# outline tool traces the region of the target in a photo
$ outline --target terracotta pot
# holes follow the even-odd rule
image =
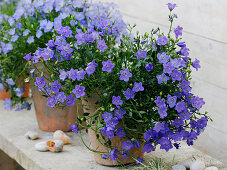
[[[102,165],[111,166],[115,166],[125,164],[129,164],[134,163],[137,161],[135,159],[130,156],[124,159],[122,159],[122,156],[119,152],[118,157],[118,159],[113,162],[112,162],[110,158],[106,159],[103,159],[100,155],[100,154],[94,152],[94,158],[96,162]],[[84,112],[92,114],[96,111],[99,106],[95,104],[99,99],[99,97],[97,96],[93,96],[89,98],[83,98],[82,103],[84,111]],[[102,152],[108,152],[110,149],[102,145],[97,139],[95,132],[91,129],[89,129],[88,132],[90,138],[91,146],[92,149]],[[125,141],[126,140],[122,140],[119,136],[115,136],[111,141],[111,146],[115,147],[116,149],[120,150],[122,145],[121,143]],[[128,151],[133,154],[135,158],[136,157],[138,156],[142,158],[143,158],[142,148],[132,148],[132,149]],[[95,124],[93,128],[96,129]],[[105,141],[103,138],[100,140]],[[99,135],[100,137],[101,139],[101,135]]]
[[[34,87],[33,86],[32,91],[33,99],[36,113],[36,117],[38,122],[39,128],[44,131],[52,132],[57,130],[61,130],[65,132],[69,131],[71,125],[75,124],[75,122],[77,118],[77,104],[78,104],[78,112],[82,114],[83,114],[83,110],[81,104],[78,103],[75,103],[75,106],[68,106],[62,109],[60,108],[53,108],[46,106],[47,101],[46,97],[44,97],[42,96],[42,92],[39,92],[38,88]]]
[[[11,98],[10,92],[5,90],[0,90],[0,100],[5,100],[7,98]],[[24,83],[23,85],[25,89],[26,90],[22,92],[24,93],[23,97],[28,98],[29,97],[29,93],[30,87],[29,83]]]

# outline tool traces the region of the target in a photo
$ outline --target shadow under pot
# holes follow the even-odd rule
[[[77,110],[79,114],[83,114],[83,110],[80,101],[76,101],[74,106],[67,106],[63,108],[52,108],[48,106],[46,106],[47,100],[47,98],[43,96],[42,97],[43,93],[39,91],[37,87],[33,86],[32,89],[32,93],[34,104],[36,115],[36,116],[38,123],[40,129],[44,131],[53,132],[57,130],[61,130],[65,132],[69,131],[71,125],[75,124],[76,121],[78,116],[77,112]]]
[[[127,156],[127,157],[123,159],[122,156],[121,152],[117,154],[118,158],[114,161],[112,162],[110,158],[106,159],[101,158],[103,157],[98,153],[95,153],[94,151],[94,158],[96,162],[102,165],[109,166],[114,166],[130,164],[135,163],[137,157],[143,158],[144,156],[143,152],[142,154],[142,147],[138,148],[132,148],[127,152],[131,153],[132,156]],[[98,132],[99,139],[98,139],[96,134],[94,130],[90,129],[89,128],[88,132],[90,140],[91,145],[90,145],[92,149],[100,152],[104,152],[108,153],[110,149],[110,148],[107,147],[101,144],[99,140],[100,140],[104,142],[107,141],[107,137],[106,139],[102,138],[100,133]],[[82,102],[84,113],[88,113],[91,115],[95,113],[96,114],[97,113],[96,110],[101,106],[97,106],[96,104],[99,99],[99,97],[95,95],[94,96],[88,97],[82,99]],[[126,141],[125,139],[121,139],[119,136],[115,136],[111,141],[111,146],[117,149],[117,150],[121,150],[122,144],[122,142]],[[96,129],[96,125],[94,124],[92,125],[93,129]]]

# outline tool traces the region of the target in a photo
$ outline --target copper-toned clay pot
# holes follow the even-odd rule
[[[100,154],[94,152],[94,158],[96,162],[102,165],[111,166],[116,166],[118,165],[135,163],[136,161],[136,157],[140,156],[139,157],[143,158],[142,148],[132,148],[132,149],[128,151],[133,154],[135,158],[130,157],[132,156],[130,156],[124,159],[122,159],[122,156],[119,152],[118,157],[118,159],[113,162],[112,162],[110,158],[106,159],[103,159]],[[84,112],[92,114],[96,111],[99,106],[96,105],[96,104],[99,99],[99,97],[94,95],[94,96],[87,98],[83,98],[82,103],[84,111]],[[102,152],[108,152],[110,149],[104,146],[99,142],[95,133],[94,130],[89,129],[88,132],[90,138],[91,146],[92,149]],[[121,150],[122,142],[125,140],[121,140],[119,136],[115,136],[111,141],[111,145],[116,148],[116,149]],[[101,135],[99,135],[101,140],[105,141],[104,140],[102,137],[101,139]],[[94,129],[96,128],[94,127],[93,127]]]
[[[33,86],[32,91],[33,98],[38,124],[40,129],[44,131],[53,132],[57,130],[61,130],[65,132],[69,131],[71,125],[75,124],[75,123],[77,116],[77,109],[79,114],[83,114],[83,110],[81,105],[76,102],[74,106],[68,106],[62,109],[63,108],[53,108],[46,106],[47,100],[46,98],[42,96],[42,92],[39,92],[38,88],[34,87]]]

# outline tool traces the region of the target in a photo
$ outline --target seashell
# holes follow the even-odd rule
[[[198,159],[199,160],[195,160],[192,164],[191,163],[190,170],[204,170],[205,168],[205,163],[202,161]]]
[[[186,168],[182,165],[177,164],[177,165],[172,166],[172,170],[186,170]]]
[[[49,150],[48,149],[48,148],[46,144],[46,141],[42,142],[40,142],[35,145],[35,149],[38,151],[44,152]]]
[[[35,140],[39,138],[39,134],[36,132],[32,131],[28,131],[25,135],[25,137],[29,138],[27,139]]]
[[[68,144],[72,142],[71,141],[70,137],[66,135],[63,131],[59,130],[58,130],[54,132],[53,137],[54,140],[62,140],[64,144]]]
[[[54,152],[61,152],[63,149],[64,144],[62,140],[54,140],[52,141],[48,141],[46,142],[46,146],[47,146],[49,151]]]

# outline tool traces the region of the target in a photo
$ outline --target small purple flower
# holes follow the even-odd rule
[[[188,120],[191,118],[192,113],[189,113],[188,111],[184,111],[179,114],[179,115],[181,119]]]
[[[163,105],[159,107],[158,112],[159,114],[162,119],[166,117],[168,114],[167,113],[167,109],[166,105]]]
[[[107,122],[113,118],[113,115],[112,114],[108,112],[104,112],[102,115],[102,117],[104,120],[104,122]]]
[[[157,80],[158,80],[158,84],[162,84],[163,82],[167,82],[170,78],[163,73],[160,75],[156,76]]]
[[[159,95],[155,101],[154,101],[158,107],[160,107],[164,105],[165,105],[165,99],[160,97]]]
[[[191,91],[190,82],[185,80],[183,80],[179,85],[182,89],[184,92],[190,92]]]
[[[86,70],[85,72],[82,68],[81,70],[77,72],[77,78],[78,82],[79,80],[83,80],[86,73]]]
[[[14,42],[16,42],[18,40],[19,36],[16,34],[17,35],[13,35],[11,38],[11,41]]]
[[[149,63],[145,65],[146,70],[149,72],[153,69],[153,67],[152,63]]]
[[[53,22],[49,21],[48,20],[44,28],[44,32],[46,33],[51,31],[53,27],[54,23],[53,25]]]
[[[115,67],[114,64],[111,63],[111,60],[109,60],[106,62],[103,61],[102,64],[103,64],[102,71],[108,71],[106,72],[111,73],[112,69]]]
[[[31,53],[30,53],[25,56],[23,58],[28,61],[29,60],[31,60]]]
[[[85,43],[85,35],[82,31],[78,31],[78,32],[75,36],[76,39],[78,44],[82,44]]]
[[[119,109],[115,109],[114,111],[115,115],[118,119],[122,119],[124,115],[125,113],[126,115],[126,111],[121,108]]]
[[[127,150],[127,151],[134,147],[134,145],[130,142],[132,141],[124,141],[126,142],[122,142],[122,146],[121,149]]]
[[[178,27],[174,29],[174,33],[175,33],[177,39],[179,36],[182,36],[182,32],[183,28],[179,26],[176,26]]]
[[[105,133],[106,133],[105,136],[106,138],[113,139],[114,137],[114,129],[112,127],[108,127]]]
[[[71,93],[66,99],[66,102],[67,106],[71,106],[75,105],[76,98],[73,97]]]
[[[200,63],[201,62],[197,59],[194,60],[196,61],[192,62],[192,66],[196,69],[197,72],[200,67],[201,69]]]
[[[95,72],[96,68],[98,65],[99,64],[95,63],[95,61],[91,61],[93,62],[88,63],[86,70],[86,71],[88,75],[89,76]]]
[[[166,45],[169,39],[165,36],[158,38],[157,42],[156,40],[157,45],[161,45],[162,46]]]
[[[123,81],[128,82],[130,77],[132,77],[132,74],[130,73],[128,68],[124,69],[126,70],[121,70],[120,72],[121,76],[118,78],[121,80],[125,80]]]
[[[43,34],[44,33],[40,30],[37,30],[36,35],[37,38],[39,39]]]
[[[4,86],[1,82],[0,85],[0,90],[4,90]]]
[[[139,61],[140,59],[141,58],[146,58],[147,56],[147,51],[141,50],[139,50],[136,54],[135,52],[135,56],[136,56]]]
[[[180,72],[176,69],[171,73],[172,82],[173,81],[177,81],[175,80],[180,81],[181,81],[182,77],[182,73]]]
[[[133,89],[131,90],[135,92],[144,91],[144,87],[142,86],[142,82],[137,83],[136,81],[134,84],[134,85]]]
[[[95,40],[95,38],[93,34],[85,34],[85,41],[88,43],[93,43]]]
[[[65,99],[66,101],[66,96],[64,92],[60,92],[56,94],[56,100],[59,102],[64,103]]]
[[[126,100],[129,100],[130,98],[134,98],[134,93],[136,93],[129,88],[127,88],[127,90],[123,93],[126,97]]]
[[[45,49],[42,54],[44,61],[46,61],[52,58],[53,58],[54,55],[54,51],[53,51],[49,49]]]
[[[16,85],[14,84],[16,83],[12,80],[14,79],[9,78],[11,79],[6,79],[6,83],[12,86]]]
[[[16,88],[14,91],[16,92],[16,96],[19,97],[20,97],[24,94],[21,90],[20,88]]]
[[[168,103],[170,108],[172,108],[176,105],[177,97],[176,96],[172,96],[168,94],[167,97],[167,103]]]
[[[157,54],[157,58],[159,59],[159,63],[161,64],[165,64],[169,61],[170,57],[169,55],[168,55],[164,52],[160,54]]]
[[[27,40],[28,45],[29,44],[34,43],[34,36],[29,36]]]
[[[110,157],[112,162],[114,162],[117,158],[117,154],[118,150],[116,149],[114,149],[110,151]]]
[[[160,149],[165,149],[167,153],[169,150],[169,149],[173,148],[173,147],[170,140],[167,139],[169,138],[163,137],[162,138],[158,140],[158,144],[159,142],[161,146],[160,145]]]
[[[189,51],[191,50],[187,49],[189,48],[183,47],[180,52],[181,54],[182,55],[186,57],[190,56],[189,55]]]
[[[122,101],[120,96],[115,97],[117,96],[113,96],[112,99],[112,104],[116,105],[118,109],[120,104],[121,106],[123,103],[123,101]]]
[[[173,69],[174,69],[174,68],[170,62],[169,62],[165,64],[163,64],[163,73],[166,73],[171,74]]]
[[[27,29],[23,32],[23,36],[25,36],[29,35],[30,31]]]
[[[72,35],[72,31],[71,31],[69,26],[63,27],[61,26],[57,28],[57,33],[67,38],[68,38]]]
[[[64,81],[67,77],[68,76],[66,71],[63,69],[59,71],[60,73],[60,77],[59,75],[60,80],[63,80]]]
[[[154,127],[153,130],[158,133],[160,131],[165,129],[165,123],[157,122]]]
[[[203,117],[198,120],[197,121],[197,127],[203,129],[207,126],[207,121],[209,120],[205,117]]]
[[[155,147],[150,143],[146,144],[145,144],[143,148],[143,151],[141,152],[146,153],[144,152],[150,153],[151,151],[155,151]]]
[[[75,71],[72,67],[70,70],[71,71],[67,71],[68,77],[68,78],[73,80],[74,82],[77,78],[77,74],[78,70],[76,68]]]
[[[187,104],[185,102],[181,101],[177,103],[175,109],[178,113],[180,113],[187,110]]]
[[[55,43],[55,45],[60,46],[65,46],[67,43],[66,39],[64,38],[66,37],[60,36],[56,36]]]
[[[182,119],[177,118],[173,121],[172,126],[174,126],[178,128],[184,125],[184,123],[183,119]]]
[[[11,99],[10,98],[6,98],[4,104],[4,109],[7,110],[12,110],[13,109]]]
[[[55,82],[51,83],[51,91],[57,93],[58,93],[60,88],[61,88],[61,84],[59,84],[57,80]]]
[[[98,40],[97,47],[101,52],[103,52],[107,49],[107,45],[105,44],[105,40]]]
[[[54,108],[55,104],[57,103],[56,98],[55,96],[51,96],[53,97],[48,97],[47,100],[47,104],[46,105],[50,107]]]
[[[203,100],[203,98],[195,97],[194,96],[191,100],[192,106],[197,109],[201,109],[202,107],[205,103]]]
[[[35,86],[36,86],[40,89],[42,89],[46,84],[44,77],[41,78],[37,77],[36,78]]]
[[[124,130],[124,128],[117,128],[116,135],[117,135],[121,138],[125,136],[126,134]]]
[[[70,131],[71,129],[74,133],[78,133],[78,126],[75,124],[74,124],[70,126]]]
[[[109,128],[113,128],[111,129],[115,128],[115,127],[119,122],[117,117],[115,117],[111,119],[106,122],[106,127]]]
[[[85,96],[85,92],[83,91],[85,91],[85,87],[83,86],[76,85],[75,89],[72,91],[76,96],[76,98],[80,98],[81,96]]]
[[[176,4],[169,3],[167,4],[170,11],[172,11],[176,6]]]

